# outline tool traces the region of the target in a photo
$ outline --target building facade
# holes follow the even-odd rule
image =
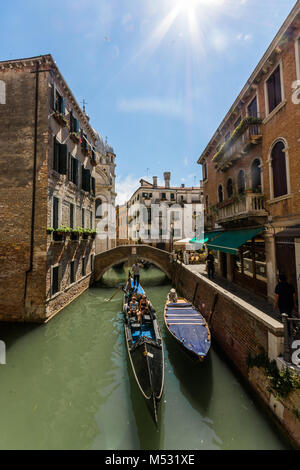
[[[98,167],[100,157],[97,147],[99,136],[90,125],[89,118],[78,104],[50,54],[27,59],[0,62],[0,151],[2,167],[0,188],[1,196],[1,241],[0,254],[3,267],[0,286],[0,320],[13,321],[44,322],[74,299],[89,286],[95,256],[95,204],[96,192],[100,190]]]
[[[117,224],[119,227],[119,237],[127,235],[128,243],[145,243],[161,249],[172,251],[174,242],[185,237],[193,238],[195,236],[196,222],[197,218],[202,212],[203,193],[201,183],[199,187],[187,187],[183,184],[179,187],[175,187],[170,184],[171,172],[164,172],[164,186],[158,186],[158,177],[153,177],[152,183],[141,178],[140,185],[129,200],[119,211]],[[122,215],[124,222],[127,218],[127,230],[121,218]]]
[[[124,204],[116,207],[116,242],[117,246],[124,245],[128,245],[129,243],[128,228],[128,204],[126,203]]]
[[[284,273],[299,292],[299,275],[300,257],[298,239],[300,235],[300,171],[299,167],[300,137],[300,13],[298,1],[230,109],[197,162],[202,165],[205,208],[205,219],[208,242],[208,247],[216,251],[219,272],[225,277],[273,300],[278,273]],[[215,229],[223,230],[223,234],[215,234]]]

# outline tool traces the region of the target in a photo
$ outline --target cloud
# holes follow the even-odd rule
[[[186,110],[183,104],[182,100],[177,99],[173,99],[153,97],[143,97],[141,98],[122,99],[117,102],[117,109],[122,112],[131,113],[145,113],[165,115],[170,117],[181,118],[186,118]]]
[[[136,190],[139,186],[139,181],[141,178],[134,177],[133,175],[127,175],[123,180],[121,176],[120,176],[116,178],[116,191],[117,193],[116,204],[122,205],[129,200],[132,195]]]

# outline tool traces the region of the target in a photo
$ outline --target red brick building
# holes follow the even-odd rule
[[[300,47],[300,2],[298,1],[216,131],[197,162],[202,165],[206,223],[206,231],[211,232],[217,228],[225,232],[208,240],[208,247],[215,250],[219,264],[218,269],[223,276],[268,297],[273,299],[278,272],[284,272],[300,294],[300,256],[299,248],[300,234],[300,99]]]
[[[15,321],[43,322],[66,305],[89,286],[93,265],[95,248],[95,208],[97,166],[101,165],[100,156],[97,152],[97,141],[99,137],[90,125],[89,118],[78,104],[50,54],[33,58],[0,62],[0,151],[2,170],[1,174],[0,197],[1,242],[0,246],[1,270],[0,295],[0,320]]]

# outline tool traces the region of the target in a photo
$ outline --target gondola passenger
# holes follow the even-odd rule
[[[176,303],[178,299],[178,297],[175,289],[173,288],[169,291],[168,298],[169,302]]]
[[[135,316],[136,314],[138,317],[139,309],[139,305],[137,301],[135,296],[133,296],[131,302],[129,304],[129,315]]]
[[[143,315],[149,313],[149,302],[147,299],[146,295],[142,295],[139,305],[139,309],[138,318],[139,322],[142,323]]]

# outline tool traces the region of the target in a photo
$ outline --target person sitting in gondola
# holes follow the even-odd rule
[[[137,301],[135,296],[133,296],[131,302],[129,304],[129,312],[128,310],[129,315],[133,316],[137,315],[138,316],[139,309],[139,305]]]
[[[169,293],[168,296],[168,301],[174,303],[176,303],[178,299],[178,297],[175,289],[173,288],[172,288]]]
[[[139,311],[138,318],[140,323],[142,323],[143,315],[149,313],[149,302],[147,299],[146,295],[142,295],[139,305]]]

